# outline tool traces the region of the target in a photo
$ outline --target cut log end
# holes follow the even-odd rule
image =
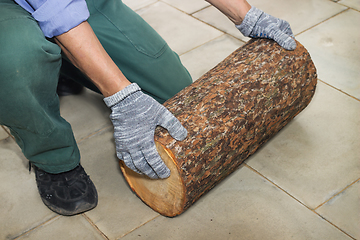
[[[165,146],[158,142],[156,142],[156,148],[160,155],[160,156],[171,172],[170,177],[166,179],[156,180],[151,179],[143,175],[138,174],[126,167],[122,160],[120,163],[120,167],[123,174],[130,187],[138,196],[145,203],[154,210],[165,216],[173,217],[178,215],[184,210],[185,200],[185,188],[178,169],[174,161],[174,157],[171,153]]]
[[[315,91],[317,80],[316,69],[307,50],[299,43],[295,51],[286,51],[273,41],[265,39],[257,39],[248,42],[192,84],[164,103],[165,107],[174,114],[188,131],[188,137],[182,141],[175,141],[165,129],[159,127],[155,133],[156,147],[162,159],[171,171],[171,175],[168,179],[160,180],[152,180],[142,175],[134,173],[120,162],[121,169],[128,184],[143,202],[162,215],[172,217],[179,215],[191,206],[201,197],[232,172],[245,160],[277,133],[310,103]]]

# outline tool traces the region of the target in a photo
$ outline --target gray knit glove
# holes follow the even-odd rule
[[[245,17],[241,24],[236,26],[244,36],[248,37],[257,38],[267,38],[275,40],[279,45],[288,50],[294,50],[296,47],[296,43],[294,39],[294,35],[290,27],[290,25],[287,21],[276,18],[254,7],[252,7],[248,12]]]
[[[140,174],[144,174],[153,179],[162,178],[166,178],[170,176],[170,171],[164,163],[156,150],[154,139],[154,134],[155,128],[159,125],[167,129],[172,137],[178,140],[183,140],[187,135],[187,130],[181,124],[178,119],[169,112],[165,107],[149,96],[143,93],[137,84],[133,83],[117,93],[104,99],[106,105],[112,109],[111,118],[114,128],[114,135],[116,146],[116,150],[118,158],[124,161],[125,165],[134,171]]]

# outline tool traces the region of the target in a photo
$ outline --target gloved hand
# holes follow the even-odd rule
[[[248,12],[245,17],[241,24],[236,26],[244,36],[248,37],[257,38],[267,38],[275,40],[279,45],[288,50],[294,50],[296,47],[296,43],[294,39],[294,35],[290,27],[290,25],[287,21],[276,18],[254,7],[252,7]]]
[[[183,140],[187,135],[187,130],[181,124],[178,119],[169,112],[165,107],[149,96],[143,93],[137,84],[133,83],[117,93],[104,99],[106,105],[112,109],[111,118],[114,128],[114,135],[116,146],[116,150],[118,158],[124,161],[125,165],[134,171],[140,174],[144,174],[153,179],[162,178],[166,178],[170,176],[170,171],[164,163],[156,150],[154,139],[154,133],[156,126],[160,125],[168,130],[171,136],[177,140]]]

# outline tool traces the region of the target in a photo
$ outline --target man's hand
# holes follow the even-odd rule
[[[257,38],[267,38],[275,40],[279,45],[288,50],[294,50],[296,47],[296,43],[294,39],[294,35],[290,27],[290,24],[284,20],[279,19],[267,14],[260,10],[254,7],[252,7],[248,12],[245,17],[241,24],[236,26],[244,36],[248,37]]]
[[[153,179],[166,178],[170,176],[170,171],[164,163],[158,153],[155,146],[154,137],[155,128],[159,125],[167,129],[172,137],[180,141],[186,138],[187,131],[175,117],[162,105],[149,96],[143,93],[137,84],[133,83],[117,93],[104,99],[105,102],[112,110],[110,117],[114,126],[114,135],[116,146],[116,150],[118,158],[124,161],[125,165],[134,171],[140,174],[144,174]]]

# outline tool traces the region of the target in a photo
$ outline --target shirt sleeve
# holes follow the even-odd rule
[[[64,33],[77,26],[84,21],[88,20],[89,12],[85,0],[15,0],[19,5],[32,14],[32,15],[38,23],[45,36],[50,38]]]

